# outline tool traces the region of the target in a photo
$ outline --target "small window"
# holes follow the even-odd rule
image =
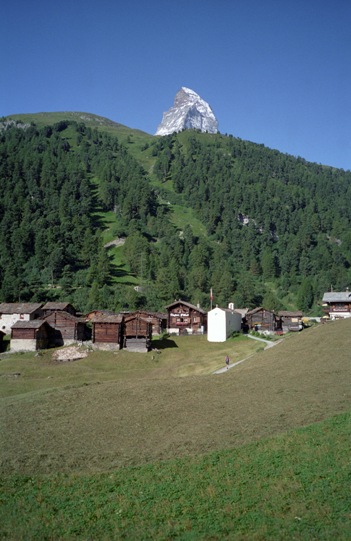
[[[24,314],[20,314],[20,319],[24,319]]]

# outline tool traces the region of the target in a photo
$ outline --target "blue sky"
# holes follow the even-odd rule
[[[164,112],[172,106],[175,94],[182,85],[192,88],[211,105],[218,121],[220,131],[323,164],[351,170],[351,2],[346,0],[97,0],[3,0],[1,12],[0,53],[1,64],[0,87],[0,115],[54,111],[84,111],[104,116],[128,126],[154,134]]]

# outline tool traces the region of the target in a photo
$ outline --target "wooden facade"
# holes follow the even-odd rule
[[[47,322],[42,320],[34,320],[30,321],[18,321],[12,326],[11,333],[11,351],[35,351],[39,349],[45,349],[49,347],[51,343],[53,335],[53,330]]]
[[[347,318],[351,317],[351,293],[347,288],[345,292],[328,292],[324,294],[322,303],[324,314],[332,319],[336,319]]]
[[[97,349],[121,349],[123,342],[123,317],[117,314],[107,315],[101,314],[92,319],[92,342]]]
[[[124,341],[123,346],[128,350],[133,351],[144,352],[149,351],[151,347],[152,329],[152,320],[149,318],[144,318],[138,313],[124,315]]]
[[[133,315],[138,315],[143,318],[151,321],[152,327],[152,336],[160,335],[167,330],[167,314],[158,312],[152,312],[145,310],[139,310],[132,312],[123,312],[124,317],[135,316]]]
[[[279,325],[281,329],[284,333],[287,332],[293,332],[302,330],[303,327],[302,322],[303,313],[300,311],[279,311],[278,314],[279,321]]]
[[[182,300],[178,300],[167,306],[167,327],[169,333],[178,334],[205,334],[207,331],[207,313],[199,307]]]
[[[47,302],[42,308],[43,313],[43,317],[46,317],[52,313],[58,311],[63,311],[68,313],[74,316],[76,316],[76,310],[70,303],[64,302]]]
[[[64,311],[53,311],[44,320],[55,330],[54,337],[54,345],[59,346],[70,344],[77,342],[83,341],[89,338],[88,331],[85,320],[76,317]]]
[[[260,332],[273,332],[281,330],[280,321],[277,317],[274,312],[267,310],[263,307],[259,307],[252,310],[248,311],[245,317],[247,326],[251,330],[256,330]]]

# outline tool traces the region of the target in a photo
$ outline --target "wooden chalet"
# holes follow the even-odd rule
[[[280,321],[277,317],[274,312],[267,310],[263,307],[259,307],[252,310],[248,311],[245,317],[246,324],[250,330],[256,330],[260,332],[269,332],[271,333],[276,331],[281,330]]]
[[[326,316],[332,319],[348,318],[351,317],[351,294],[348,287],[345,292],[328,292],[324,294],[322,302],[323,310]]]
[[[123,344],[123,318],[121,315],[113,314],[101,314],[96,316],[91,320],[92,326],[92,340],[94,349],[111,350],[115,349],[119,350]]]
[[[134,312],[122,312],[123,315],[126,316],[138,315],[143,318],[151,321],[152,327],[152,336],[160,335],[167,330],[167,314],[158,312],[152,312],[145,310],[138,310]]]
[[[167,324],[168,332],[172,334],[205,334],[207,331],[207,313],[198,306],[193,305],[185,301],[179,300],[174,302],[166,307],[167,313]]]
[[[68,345],[76,342],[80,342],[89,339],[89,332],[84,319],[76,317],[65,311],[53,311],[44,319],[54,330],[54,345],[57,346]]]
[[[138,313],[124,315],[124,340],[123,347],[130,351],[141,352],[145,352],[149,351],[151,347],[152,329],[152,319],[143,317]]]
[[[12,326],[18,321],[29,321],[37,319],[42,316],[42,303],[0,303],[0,330],[10,335]]]
[[[54,331],[46,321],[42,320],[32,320],[28,321],[18,321],[12,326],[11,333],[11,343],[10,347],[11,351],[35,351],[41,349],[46,349],[50,346]]]
[[[68,313],[74,316],[76,316],[77,313],[75,308],[69,303],[65,302],[48,302],[42,307],[43,313],[43,317],[46,317],[52,313],[58,311],[63,311]]]
[[[283,333],[290,332],[300,331],[303,327],[302,322],[303,313],[300,311],[279,311],[277,315],[279,319],[279,325]]]

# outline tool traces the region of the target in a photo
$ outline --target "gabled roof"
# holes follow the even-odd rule
[[[65,311],[60,311],[60,317],[65,319],[73,321],[77,323],[86,323],[86,320],[83,318],[81,318],[74,316],[71,314]],[[51,312],[53,313],[49,314],[43,318],[43,320],[48,321],[55,315],[55,312]]]
[[[197,306],[194,305],[185,301],[178,299],[180,300],[175,301],[167,306],[165,308],[168,310],[173,307],[180,304],[184,305],[191,309],[195,310],[203,314],[206,314],[205,310],[202,309]]]
[[[242,317],[245,317],[249,310],[248,308],[235,308],[234,311],[239,313]]]
[[[45,320],[35,319],[37,320],[24,321],[22,320],[18,321],[12,325],[12,329],[15,328],[25,328],[25,329],[29,328],[38,329],[44,325],[48,325],[48,324]]]
[[[150,317],[145,317],[139,314],[140,313],[132,313],[123,315],[126,322],[131,321],[134,319],[135,319],[149,323],[152,323],[152,318]]]
[[[261,311],[266,311],[264,312],[272,313],[274,316],[274,311],[266,309],[267,308],[262,307],[258,307],[253,309],[249,311],[248,311],[246,315],[248,316],[253,315]]]
[[[42,303],[0,303],[0,314],[30,314],[42,307]]]
[[[122,323],[124,317],[118,314],[96,314],[91,321],[92,321],[93,325],[95,323]]]
[[[72,306],[70,303],[66,302],[48,302],[43,306],[43,310],[65,310],[68,306]]]
[[[342,292],[330,292],[324,293],[323,300],[321,301],[327,303],[330,302],[351,302],[351,292],[347,290],[348,291]]]
[[[279,311],[278,314],[279,317],[296,317],[301,318],[303,315],[304,314],[300,311]]]
[[[143,317],[162,319],[167,319],[167,314],[165,313],[157,312],[153,312],[146,310],[137,310],[135,311],[122,311],[121,313],[125,316],[133,315],[138,314],[145,316]]]

